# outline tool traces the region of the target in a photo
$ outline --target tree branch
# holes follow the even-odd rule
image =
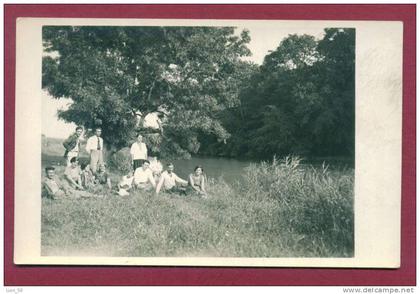
[[[150,89],[149,90],[148,96],[147,100],[150,101],[151,95],[153,90],[155,86],[156,80],[154,80]]]

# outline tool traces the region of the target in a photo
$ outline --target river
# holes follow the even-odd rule
[[[222,176],[226,182],[231,183],[241,180],[241,176],[244,172],[244,169],[252,163],[257,161],[222,158],[199,156],[201,157],[193,157],[190,159],[181,159],[172,161],[175,166],[175,172],[182,178],[187,179],[189,174],[193,172],[195,167],[198,165],[202,166],[207,177],[212,178],[217,178]],[[344,168],[353,168],[354,165],[350,159],[340,159],[334,158],[320,159],[314,159],[303,162],[303,165],[312,165],[316,167],[321,166],[324,161],[328,164],[330,169],[337,170]],[[53,155],[42,154],[42,160],[43,166],[50,165],[64,165],[64,160],[62,155],[55,155],[57,154],[61,154],[61,152],[55,152],[56,154],[48,152]],[[84,162],[88,161],[87,155],[83,154],[82,157]]]
[[[244,168],[248,167],[253,161],[247,160],[241,160],[225,158],[205,157],[193,157],[188,160],[177,160],[173,161],[175,167],[175,171],[181,178],[187,179],[188,175],[192,172],[197,165],[201,165],[204,169],[204,171],[208,177],[215,178],[222,176],[229,184],[241,179],[241,176],[244,172]],[[320,167],[324,162],[328,165],[330,170],[336,170],[349,168],[353,168],[354,164],[351,159],[333,158],[317,158],[301,162],[304,165],[311,165],[315,167]]]
[[[229,183],[233,183],[235,181],[240,179],[245,167],[249,166],[250,161],[245,161],[233,159],[219,158],[207,157],[193,157],[188,160],[177,160],[173,161],[175,167],[175,171],[181,178],[187,179],[188,175],[193,172],[197,164],[202,166],[207,177],[213,178],[217,178],[221,176]]]

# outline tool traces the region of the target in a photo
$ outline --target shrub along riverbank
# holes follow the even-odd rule
[[[222,178],[209,180],[208,188],[209,196],[206,200],[193,195],[181,196],[162,193],[158,195],[138,192],[124,198],[111,194],[103,199],[64,200],[58,201],[42,199],[42,255],[152,256],[180,256],[247,257],[353,257],[353,195],[354,173],[352,169],[329,171],[326,167],[316,169],[301,165],[296,158],[286,158],[285,160],[251,165],[246,170],[241,184],[227,184]]]

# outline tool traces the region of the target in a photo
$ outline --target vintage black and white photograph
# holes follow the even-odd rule
[[[106,26],[48,25],[42,27],[42,128],[41,195],[41,256],[172,257],[354,257],[355,101],[355,38],[358,31],[351,27],[313,27],[181,26]]]
[[[21,18],[16,23],[16,101],[14,245],[14,263],[19,264],[263,267],[351,267],[398,268],[400,264],[402,94],[402,26],[401,22],[240,20]]]

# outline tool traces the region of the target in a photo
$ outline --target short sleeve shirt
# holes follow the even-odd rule
[[[64,173],[67,176],[73,179],[74,180],[78,180],[81,173],[80,167],[78,166],[74,168],[71,166],[67,166]]]
[[[130,149],[130,153],[133,157],[134,160],[142,159],[145,160],[147,159],[147,148],[144,142],[140,143],[136,142],[134,143],[133,143]]]
[[[134,174],[134,181],[136,184],[143,183],[147,183],[149,180],[153,182],[154,180],[152,171],[150,169],[144,170],[142,169],[144,168],[137,168]]]

